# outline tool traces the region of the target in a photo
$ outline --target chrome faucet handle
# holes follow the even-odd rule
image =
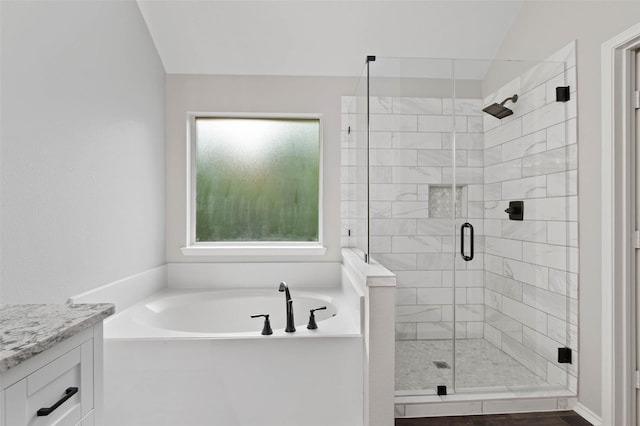
[[[259,314],[257,315],[251,315],[251,318],[265,317],[263,329],[261,333],[263,335],[269,335],[273,334],[272,328],[271,327],[269,318],[269,314]]]

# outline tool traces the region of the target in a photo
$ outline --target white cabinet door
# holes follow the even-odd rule
[[[85,416],[79,426],[94,426],[95,424],[95,418],[94,414],[95,412],[96,411],[92,410]]]
[[[75,426],[82,423],[83,412],[90,413],[93,407],[93,380],[91,356],[92,351],[83,345],[73,349],[30,374],[25,378],[9,387],[4,391],[5,415],[5,425],[20,426],[24,425],[35,426]]]

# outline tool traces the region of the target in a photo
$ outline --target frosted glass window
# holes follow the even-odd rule
[[[259,118],[206,118],[195,119],[195,168],[195,242],[251,241],[274,242],[290,241],[307,242],[317,242],[319,234],[319,183],[320,119]]]

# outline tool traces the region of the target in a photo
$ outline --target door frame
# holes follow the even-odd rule
[[[640,25],[636,25],[602,44],[601,92],[602,114],[602,211],[602,394],[602,424],[614,426],[632,425],[635,420],[635,385],[634,380],[636,344],[634,289],[635,275],[635,249],[632,237],[635,227],[635,203],[634,116],[635,112],[632,93],[635,76],[635,65],[632,60],[634,51],[640,48]]]

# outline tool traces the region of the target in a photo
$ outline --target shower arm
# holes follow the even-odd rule
[[[506,99],[499,104],[500,106],[504,106],[507,101],[511,101],[514,103],[516,103],[518,99],[518,95],[516,94],[513,95],[513,96]]]

